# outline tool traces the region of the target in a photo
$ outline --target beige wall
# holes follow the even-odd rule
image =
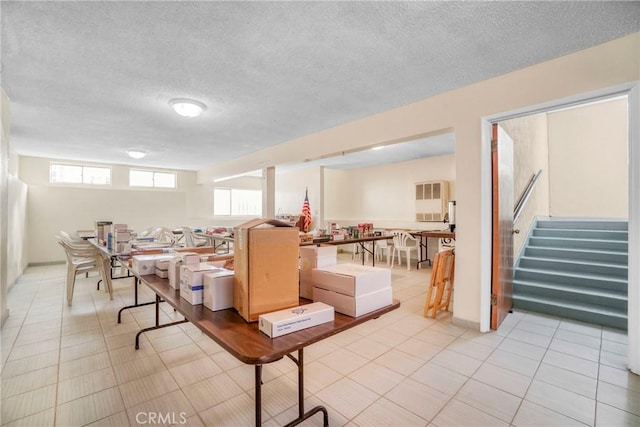
[[[9,174],[8,182],[9,209],[7,213],[8,218],[7,241],[7,280],[10,289],[13,286],[26,268],[28,264],[27,228],[27,195],[28,189],[26,184],[20,180],[13,174]]]
[[[500,122],[500,126],[507,132],[514,142],[514,157],[513,161],[514,171],[514,204],[520,196],[531,178],[538,170],[543,170],[533,191],[519,218],[514,224],[514,228],[521,231],[514,235],[514,257],[517,257],[525,241],[529,230],[536,216],[549,216],[549,155],[547,131],[547,113],[540,113]]]
[[[364,149],[382,143],[412,138],[433,133],[453,130],[456,135],[456,199],[458,207],[456,253],[456,296],[453,303],[454,321],[462,324],[479,325],[483,331],[488,325],[490,270],[490,143],[484,118],[501,116],[514,111],[551,103],[608,88],[637,81],[640,77],[640,34],[636,33],[619,39],[448,92],[382,113],[371,116],[262,150],[239,159],[198,172],[198,181],[202,182],[214,177],[231,175],[260,168],[266,164],[295,163],[345,151]]]
[[[627,102],[626,98],[592,104],[588,106],[549,113],[549,139],[551,184],[550,201],[550,212],[552,216],[612,218],[626,219],[628,215],[628,122]]]
[[[20,157],[20,177],[28,186],[27,244],[29,249],[28,263],[37,263],[61,261],[65,258],[62,250],[56,243],[54,235],[61,230],[73,232],[79,229],[93,229],[95,220],[108,220],[119,223],[125,223],[135,230],[143,230],[152,226],[178,227],[187,224],[187,199],[191,194],[195,185],[195,172],[177,171],[177,190],[141,189],[128,188],[128,176],[129,166],[121,165],[107,165],[112,167],[112,187],[59,185],[49,184],[49,169],[50,159],[30,157]]]
[[[436,230],[447,228],[443,222],[415,222],[415,182],[444,180],[449,183],[450,200],[455,200],[455,156],[449,155],[419,159],[410,161],[342,171],[328,169],[324,172],[326,177],[325,186],[327,196],[325,202],[325,215],[328,221],[337,222],[341,225],[352,225],[361,222],[372,222],[374,227]]]
[[[324,184],[324,169],[320,167],[311,167],[292,171],[279,172],[276,168],[275,193],[275,208],[276,214],[283,213],[297,215],[301,213],[305,195],[305,190],[308,189],[309,204],[311,209],[312,219],[311,228],[322,228],[323,220],[323,201],[326,196],[323,192]]]

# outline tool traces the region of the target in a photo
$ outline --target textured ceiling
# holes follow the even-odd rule
[[[11,144],[19,154],[197,170],[270,146],[617,38],[640,29],[640,2],[632,2],[136,2],[1,2],[2,86],[12,100]],[[194,97],[209,107],[199,118],[186,119],[173,114],[168,105],[170,98]],[[150,152],[144,160],[132,161],[124,152],[134,148]]]

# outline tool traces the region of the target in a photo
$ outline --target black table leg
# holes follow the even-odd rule
[[[139,304],[138,301],[138,290],[139,282],[139,278],[134,276],[134,304],[132,305],[126,306],[120,309],[118,313],[117,319],[117,323],[120,324],[121,322],[121,315],[123,311],[132,308],[155,304],[155,301],[152,301]]]
[[[141,305],[156,304],[155,311],[155,326],[150,327],[142,329],[136,334],[135,341],[135,350],[139,349],[139,341],[140,335],[144,333],[149,331],[163,328],[180,324],[188,322],[189,321],[185,319],[180,321],[173,322],[166,324],[160,325],[159,320],[159,304],[164,301],[157,294],[154,302],[141,304]]]
[[[262,382],[261,378],[262,370],[262,365],[255,365],[255,423],[256,427],[260,427],[262,422],[261,421],[262,402],[261,401],[261,390]]]
[[[299,349],[297,359],[289,354],[286,356],[290,359],[297,365],[298,369],[298,418],[285,425],[285,427],[289,427],[297,425],[319,412],[323,412],[323,426],[328,427],[329,424],[328,419],[328,412],[324,406],[316,406],[306,413],[304,410],[304,366],[303,349]]]

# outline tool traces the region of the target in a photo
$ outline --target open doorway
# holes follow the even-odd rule
[[[515,288],[514,303],[516,308],[554,315],[560,313],[578,320],[626,329],[626,265],[626,222],[628,218],[628,98],[624,95],[501,121],[493,126],[503,132],[501,138],[493,137],[492,152],[496,159],[500,154],[500,162],[494,184],[494,252],[492,290],[492,329],[497,328],[511,304],[511,280],[515,266]],[[519,200],[523,202],[510,220],[510,209],[503,206],[506,200],[512,207]],[[510,221],[495,222],[500,208]],[[600,279],[604,270],[611,270],[614,275],[607,280]],[[585,268],[595,270],[591,273],[578,271]]]
[[[540,112],[549,112],[560,108],[607,98],[611,98],[622,95],[626,95],[628,100],[628,128],[627,132],[628,138],[628,175],[627,179],[628,189],[628,256],[629,260],[628,275],[628,338],[628,357],[629,369],[636,373],[640,373],[640,217],[640,91],[637,83],[632,83],[583,95],[539,105],[509,113],[497,114],[483,119],[483,146],[485,151],[483,163],[483,200],[490,200],[491,189],[490,182],[490,147],[491,123],[496,123],[510,119]],[[482,315],[481,327],[485,330],[489,330],[490,312],[490,300],[491,290],[489,277],[485,276],[482,287],[483,303],[481,307]],[[486,204],[484,212],[488,215],[483,223],[489,226],[491,217],[490,204]],[[491,241],[485,236],[483,246],[490,253]],[[485,257],[485,262],[490,263],[490,259]],[[616,171],[606,171],[612,173]]]

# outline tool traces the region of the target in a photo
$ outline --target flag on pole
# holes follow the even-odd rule
[[[305,191],[305,197],[302,209],[302,218],[303,220],[301,224],[302,226],[301,231],[306,233],[310,230],[312,220],[310,207],[308,199],[308,187]]]

